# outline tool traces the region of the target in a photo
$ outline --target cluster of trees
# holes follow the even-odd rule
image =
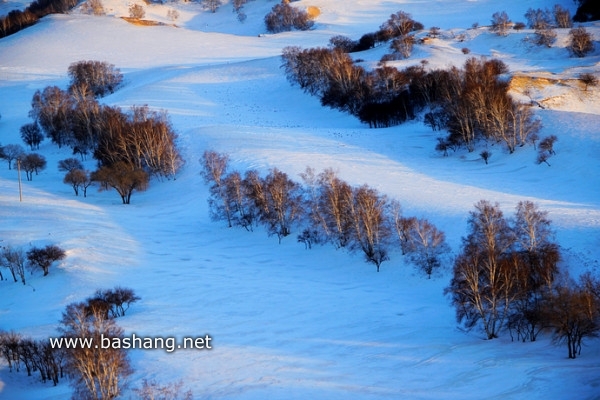
[[[123,338],[123,330],[115,323],[115,318],[122,316],[129,305],[140,299],[132,289],[117,287],[109,290],[98,290],[95,295],[84,301],[69,304],[62,314],[59,329],[61,336],[57,338],[54,344],[47,340],[35,340],[17,333],[0,331],[0,355],[7,363],[10,371],[19,372],[24,366],[29,377],[34,372],[39,371],[42,382],[51,381],[56,385],[67,375],[74,389],[73,398],[88,400],[110,400],[120,396],[125,380],[132,372],[126,350],[118,348],[100,348],[101,338]],[[55,345],[62,339],[62,346]]]
[[[551,224],[546,212],[542,211],[531,201],[520,202],[512,219],[505,218],[499,206],[483,200],[476,204],[468,220],[468,234],[463,240],[461,251],[454,262],[453,277],[446,291],[456,309],[457,320],[470,329],[477,326],[484,331],[488,339],[496,338],[506,328],[521,341],[535,341],[541,332],[547,330],[553,332],[555,341],[567,343],[569,358],[575,358],[581,351],[581,343],[584,338],[596,336],[600,329],[600,281],[589,274],[584,274],[577,284],[559,273],[560,250],[554,239]]]
[[[117,311],[124,304],[129,304],[139,300],[132,290],[118,287],[113,290],[98,290],[94,296],[84,301],[69,304],[63,313],[59,328],[62,338],[74,340],[75,345],[61,350],[65,352],[65,366],[70,378],[70,382],[74,389],[73,398],[96,400],[107,400],[116,398],[121,394],[126,378],[133,372],[126,350],[119,348],[101,348],[97,346],[87,346],[77,339],[81,338],[90,339],[95,343],[100,343],[102,338],[123,338],[124,333],[121,327],[116,323],[115,318],[122,314]]]
[[[45,157],[37,153],[26,153],[22,146],[15,144],[10,144],[5,146],[0,146],[0,159],[6,160],[8,164],[8,168],[12,169],[14,164],[17,164],[17,168],[24,170],[26,174],[26,179],[32,182],[34,173],[36,175],[41,171],[45,169],[47,163]]]
[[[382,66],[369,71],[354,63],[351,57],[339,47],[332,48],[301,49],[297,47],[286,47],[282,53],[283,64],[288,78],[309,93],[320,97],[322,104],[343,110],[357,116],[372,127],[389,127],[416,117],[418,111],[428,107],[431,111],[425,114],[425,122],[435,130],[446,129],[449,135],[438,143],[438,149],[446,154],[449,149],[455,150],[464,145],[471,152],[480,139],[504,143],[511,154],[518,147],[537,140],[541,125],[529,105],[513,100],[508,93],[509,85],[502,75],[508,73],[508,68],[501,60],[469,58],[462,69],[452,67],[448,69],[426,71],[423,66],[413,66],[400,71],[390,66]]]
[[[129,204],[132,192],[145,190],[148,186],[151,175],[173,178],[183,163],[176,144],[177,136],[165,111],[154,111],[145,106],[133,106],[129,112],[124,112],[118,107],[101,105],[97,98],[114,92],[122,83],[123,77],[119,70],[109,63],[96,61],[81,61],[71,65],[68,71],[71,81],[67,91],[51,85],[33,95],[30,116],[35,122],[22,126],[21,131],[23,140],[32,148],[39,146],[44,134],[59,147],[68,146],[84,160],[90,153],[98,161],[99,169],[91,173],[78,166],[66,169],[65,183],[72,184],[76,195],[80,187],[87,189],[90,181],[98,182],[101,190],[115,188],[125,204]],[[14,152],[7,154],[5,145],[5,156],[10,162],[15,159]]]
[[[291,31],[292,29],[307,30],[313,27],[314,23],[307,12],[301,9],[291,6],[289,0],[282,0],[281,3],[275,5],[270,12],[266,15],[264,19],[267,31],[273,33],[277,33],[285,31]]]
[[[0,38],[8,36],[35,24],[38,20],[47,15],[58,13],[65,13],[78,4],[77,0],[35,0],[24,10],[15,10],[11,11],[5,16],[0,17]]]
[[[320,97],[322,104],[355,115],[371,127],[387,127],[399,124],[409,119],[415,118],[417,109],[420,105],[418,99],[411,95],[410,84],[415,75],[421,71],[421,67],[410,67],[400,72],[396,68],[384,66],[368,71],[360,65],[356,65],[348,53],[339,48],[323,48],[303,49],[293,46],[284,48],[282,55],[283,63],[287,77],[290,81],[297,84],[307,93]]]
[[[47,245],[43,247],[33,247],[26,252],[21,248],[14,247],[9,245],[0,248],[0,267],[7,268],[10,272],[15,283],[19,280],[26,286],[26,269],[33,271],[41,269],[45,277],[49,274],[49,270],[53,263],[62,260],[66,257],[66,253],[63,249],[56,245]],[[0,280],[4,280],[1,268],[0,270]]]
[[[298,228],[299,232],[297,239],[309,248],[316,243],[330,243],[339,248],[362,252],[367,262],[374,264],[378,272],[382,263],[389,259],[389,249],[397,245],[416,266],[430,276],[441,262],[449,250],[443,233],[427,220],[402,216],[400,204],[389,199],[370,186],[351,187],[330,168],[318,174],[310,167],[301,175],[304,185],[291,180],[287,174],[274,167],[263,179],[256,170],[247,171],[243,176],[237,171],[229,171],[228,156],[211,151],[206,151],[201,161],[203,168],[202,174],[210,187],[209,205],[213,220],[226,220],[229,227],[240,226],[250,231],[259,223],[264,224],[270,235],[277,235],[279,242]]]
[[[7,364],[10,372],[19,372],[24,367],[28,376],[37,371],[42,382],[52,381],[55,387],[59,382],[59,379],[63,378],[67,372],[65,369],[65,357],[66,353],[61,349],[53,348],[50,344],[48,340],[36,340],[29,337],[25,337],[18,333],[12,332],[0,331],[0,355]]]
[[[463,69],[452,67],[447,70],[435,70],[423,73],[422,77],[413,81],[415,96],[420,96],[431,109],[424,117],[425,123],[435,129],[445,129],[448,133],[447,137],[438,141],[437,150],[447,153],[449,149],[455,150],[463,145],[470,151],[474,150],[478,141],[491,141],[504,144],[511,154],[520,146],[524,146],[528,142],[533,143],[537,140],[541,124],[534,114],[530,105],[516,101],[508,94],[509,84],[502,76],[508,72],[508,68],[502,61],[495,59],[490,60],[471,58],[465,62]]]
[[[575,18],[572,19],[569,11],[565,8],[557,4],[551,9],[537,9],[529,8],[524,15],[527,21],[527,25],[521,22],[512,23],[505,11],[493,13],[490,30],[501,36],[506,36],[511,26],[516,30],[521,30],[526,26],[534,31],[533,38],[527,37],[523,40],[529,41],[539,46],[551,47],[557,38],[556,28],[572,28],[569,32],[569,39],[567,48],[573,56],[579,57],[583,57],[594,50],[593,36],[583,27],[573,28],[573,20],[582,20]]]

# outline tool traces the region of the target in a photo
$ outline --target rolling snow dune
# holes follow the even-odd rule
[[[405,10],[427,26],[438,25],[445,31],[443,37],[415,49],[415,57],[394,63],[400,67],[417,64],[426,57],[431,67],[462,65],[469,56],[500,57],[516,74],[550,74],[555,79],[575,79],[580,71],[600,72],[600,49],[586,59],[571,59],[564,47],[564,30],[553,49],[533,49],[521,40],[531,32],[511,32],[507,38],[497,38],[484,28],[470,29],[472,22],[488,25],[492,12],[506,10],[514,21],[524,20],[526,8],[548,6],[547,2],[445,0],[336,2],[331,0],[301,0],[295,7],[318,6],[322,12],[313,31],[264,35],[262,19],[275,2],[248,2],[246,23],[239,24],[228,2],[214,14],[202,11],[199,4],[170,2],[147,7],[147,18],[163,21],[169,8],[180,11],[176,26],[140,27],[116,18],[127,14],[127,3],[116,0],[104,1],[108,16],[60,15],[44,18],[39,24],[0,41],[0,144],[21,143],[18,127],[30,121],[27,115],[34,92],[49,85],[68,86],[67,68],[72,62],[91,59],[111,62],[125,73],[125,86],[100,102],[125,108],[140,104],[169,111],[186,164],[175,180],[153,180],[148,191],[132,195],[132,204],[124,207],[116,193],[89,188],[87,198],[75,196],[56,167],[57,161],[71,156],[71,152],[43,141],[39,152],[48,159],[48,168],[23,185],[23,202],[19,202],[16,171],[0,161],[0,245],[22,246],[59,244],[68,256],[45,277],[38,273],[28,276],[28,285],[0,281],[0,328],[42,338],[54,335],[65,305],[92,295],[97,288],[132,287],[142,299],[117,321],[128,335],[174,337],[211,335],[212,350],[132,350],[131,388],[139,386],[144,378],[166,383],[181,380],[197,399],[592,399],[600,397],[600,340],[587,340],[580,358],[568,361],[565,347],[553,345],[548,334],[531,343],[512,342],[507,332],[498,340],[486,341],[478,331],[465,332],[457,326],[453,310],[443,292],[450,279],[451,261],[428,281],[394,249],[379,273],[359,255],[321,245],[307,251],[291,234],[280,245],[260,227],[251,233],[210,220],[207,203],[208,189],[199,174],[201,153],[208,148],[231,155],[232,169],[267,171],[275,166],[297,180],[306,167],[335,169],[351,185],[367,184],[401,203],[405,214],[427,217],[446,233],[454,254],[458,252],[469,212],[480,198],[499,203],[508,216],[520,200],[532,200],[548,211],[572,276],[587,270],[600,273],[600,112],[597,88],[585,94],[574,85],[551,85],[531,91],[534,101],[555,100],[536,112],[545,124],[540,136],[555,134],[559,138],[550,165],[535,165],[536,150],[526,145],[510,155],[498,145],[489,144],[490,164],[485,166],[478,153],[461,150],[444,157],[434,151],[437,134],[418,121],[387,129],[368,129],[355,118],[327,108],[286,80],[279,56],[284,46],[326,46],[331,35],[344,34],[355,39],[378,28],[394,11]],[[65,399],[72,393],[65,379],[55,388],[23,373],[12,373],[0,362],[0,399]],[[381,47],[353,56],[373,65],[388,50]],[[599,23],[586,25],[600,38]],[[575,12],[573,1],[556,1]],[[86,169],[95,169],[94,160],[85,160]],[[471,48],[471,55],[462,54],[461,47]],[[129,388],[122,398],[135,397]],[[465,32],[465,42],[455,40]]]

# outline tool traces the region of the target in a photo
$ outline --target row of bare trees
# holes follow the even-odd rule
[[[55,387],[66,374],[65,365],[65,357],[66,353],[61,349],[53,348],[50,344],[48,340],[35,340],[29,337],[25,337],[19,333],[0,331],[0,357],[2,357],[8,366],[10,372],[19,372],[24,367],[29,377],[35,372],[39,372],[40,380],[44,383],[48,381],[52,381]]]
[[[309,248],[316,243],[332,243],[335,247],[361,252],[365,257],[366,261],[376,266],[378,272],[382,263],[389,259],[389,249],[397,245],[416,266],[430,276],[439,265],[449,250],[443,233],[427,220],[402,216],[400,204],[389,199],[368,185],[353,187],[343,180],[331,168],[319,173],[308,167],[301,175],[303,186],[293,180],[285,173],[274,167],[264,178],[255,170],[247,171],[243,176],[237,171],[229,171],[229,156],[206,150],[201,161],[205,180],[210,186],[209,206],[212,218],[216,220],[226,220],[229,227],[240,226],[250,231],[258,223],[264,224],[271,235],[276,235],[280,241],[297,229],[301,232],[296,237]]]
[[[45,169],[47,163],[45,157],[37,153],[26,153],[20,145],[12,144],[4,146],[0,146],[0,159],[5,159],[8,163],[8,168],[13,169],[13,164],[17,164],[17,168],[22,169],[26,174],[26,179],[32,182],[34,173],[36,175],[41,171]]]
[[[527,201],[518,203],[513,219],[506,218],[498,205],[482,200],[475,205],[475,210],[470,213],[468,234],[463,240],[462,249],[455,261],[452,280],[446,291],[456,309],[457,319],[469,329],[480,326],[488,339],[496,338],[502,330],[509,329],[511,336],[523,341],[534,341],[542,331],[552,331],[555,341],[567,343],[569,359],[580,355],[582,339],[595,336],[600,332],[600,281],[589,274],[583,275],[578,283],[571,280],[564,274],[559,274],[560,253],[546,212],[539,209],[534,203]]]

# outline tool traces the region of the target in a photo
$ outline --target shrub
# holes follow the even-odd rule
[[[71,79],[71,90],[76,87],[85,87],[91,91],[96,97],[102,97],[108,94],[112,94],[122,83],[123,77],[119,69],[115,68],[115,66],[107,62],[95,61],[80,61],[71,64],[68,69],[68,74]],[[142,7],[138,5],[136,7]]]
[[[506,12],[502,11],[503,12],[497,12],[493,14],[492,19],[491,31],[495,33],[500,36],[506,36],[508,32],[511,22]]]
[[[55,245],[48,245],[43,248],[39,248],[35,247],[31,249],[27,252],[27,258],[31,266],[41,268],[44,276],[48,276],[50,266],[55,262],[64,259],[66,256],[66,252],[61,248]]]
[[[513,27],[513,29],[518,31],[522,30],[526,27],[525,23],[521,22],[516,22]]]
[[[580,27],[571,29],[569,33],[569,43],[567,47],[572,54],[577,57],[585,57],[589,53],[594,50],[594,45],[592,36],[585,28],[580,26]]]
[[[136,19],[143,19],[145,16],[145,12],[144,7],[138,4],[134,4],[129,7],[129,14],[131,18]]]
[[[293,28],[300,30],[308,30],[315,24],[310,18],[307,12],[304,11],[291,6],[288,2],[284,0],[283,2],[274,6],[269,14],[265,15],[265,24],[268,32],[277,33],[285,31],[289,31]]]

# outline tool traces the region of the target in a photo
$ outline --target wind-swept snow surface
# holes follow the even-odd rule
[[[0,144],[20,143],[19,127],[27,122],[33,92],[51,84],[67,88],[67,66],[78,60],[105,60],[122,69],[126,85],[100,102],[125,108],[138,104],[169,111],[186,164],[176,180],[153,180],[148,192],[133,194],[131,205],[123,207],[117,194],[89,189],[87,198],[75,197],[55,165],[72,154],[43,141],[39,152],[49,160],[47,169],[23,184],[23,202],[19,202],[17,173],[0,162],[0,245],[22,246],[59,244],[68,256],[45,277],[38,273],[28,277],[29,286],[0,281],[0,328],[43,339],[53,335],[65,305],[117,285],[132,287],[141,298],[119,322],[127,335],[177,337],[211,335],[212,350],[131,350],[134,373],[129,380],[135,388],[144,378],[165,383],[182,380],[196,398],[225,399],[484,399],[591,399],[600,397],[600,341],[589,340],[577,360],[567,360],[565,348],[552,345],[548,334],[531,343],[511,342],[508,334],[489,342],[477,330],[467,333],[458,328],[448,299],[442,294],[450,279],[450,264],[429,281],[394,251],[378,273],[358,255],[322,245],[306,251],[291,234],[280,245],[261,228],[251,234],[210,220],[207,207],[208,190],[201,179],[199,159],[206,148],[230,154],[233,168],[267,170],[276,166],[297,181],[307,165],[319,171],[331,167],[352,185],[367,184],[400,201],[406,214],[427,217],[445,232],[455,253],[465,232],[468,213],[481,198],[499,203],[508,216],[520,200],[532,200],[548,211],[572,276],[587,270],[600,274],[600,104],[597,87],[584,92],[577,82],[579,72],[599,73],[600,49],[585,59],[570,59],[564,43],[568,29],[561,31],[553,49],[534,48],[522,41],[532,31],[513,32],[501,39],[483,28],[469,29],[474,21],[486,26],[494,12],[505,10],[514,21],[524,20],[526,8],[550,6],[544,1],[427,1],[409,2],[302,0],[293,6],[319,6],[321,13],[313,31],[265,35],[262,19],[275,3],[259,0],[246,4],[247,22],[239,23],[228,2],[212,15],[191,2],[147,6],[146,18],[168,22],[165,16],[171,7],[181,14],[172,26],[141,27],[117,18],[128,13],[124,2],[104,1],[108,16],[63,15],[47,17],[32,27],[0,41]],[[541,136],[555,134],[558,138],[550,166],[535,164],[536,151],[525,146],[509,156],[499,145],[489,144],[490,164],[486,166],[477,152],[458,151],[445,158],[434,151],[437,134],[418,121],[387,129],[369,129],[353,117],[327,108],[286,81],[279,57],[283,46],[326,46],[331,35],[344,34],[354,39],[374,30],[398,9],[410,12],[416,20],[443,28],[442,38],[416,47],[414,56],[395,65],[414,65],[427,58],[431,67],[461,66],[469,56],[498,57],[507,63],[515,75],[552,77],[527,93],[546,108],[536,111],[544,125]],[[65,399],[72,393],[65,379],[55,388],[0,365],[0,399]],[[354,56],[374,65],[387,50],[381,47]],[[600,38],[598,23],[586,26]],[[514,96],[524,96],[521,87],[513,87]],[[92,171],[96,166],[92,159],[84,163]],[[574,12],[571,0],[560,3]],[[455,38],[464,32],[463,43]]]

